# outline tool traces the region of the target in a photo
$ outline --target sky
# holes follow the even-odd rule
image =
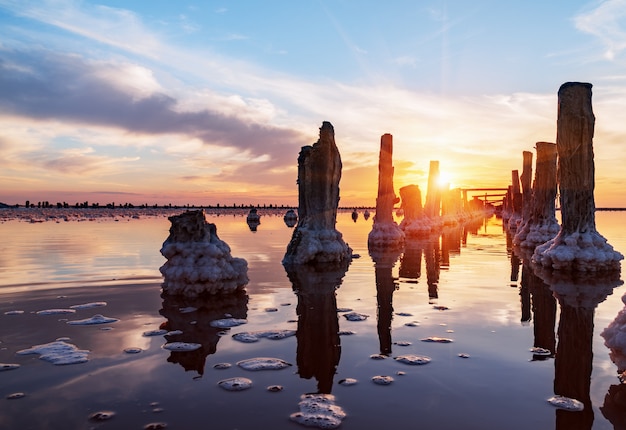
[[[557,91],[564,82],[577,81],[593,83],[595,178],[596,207],[625,207],[626,195],[626,0],[556,0],[552,1],[452,0],[389,1],[353,0],[246,0],[174,1],[0,0],[0,202],[17,205],[29,201],[110,203],[198,205],[267,204],[297,205],[297,157],[302,146],[316,143],[322,121],[332,122],[343,165],[339,206],[375,206],[380,138],[385,133],[393,134],[394,188],[416,183],[425,195],[430,160],[439,161],[442,178],[453,187],[508,187],[514,170],[522,170],[522,151],[533,151],[536,141],[556,142]]]

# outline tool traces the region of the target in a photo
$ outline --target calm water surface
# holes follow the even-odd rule
[[[278,213],[260,210],[261,223],[254,233],[245,222],[245,212],[206,215],[217,227],[219,237],[230,245],[233,256],[246,258],[250,270],[246,294],[204,300],[162,299],[159,268],[165,260],[158,252],[170,226],[167,216],[99,218],[89,221],[29,222],[5,219],[0,226],[0,363],[21,364],[17,370],[0,371],[0,429],[140,429],[150,423],[161,422],[173,429],[299,429],[290,419],[304,393],[331,392],[347,414],[341,429],[414,428],[437,429],[617,429],[626,426],[626,393],[600,334],[622,308],[623,287],[609,288],[608,295],[582,291],[561,295],[561,301],[509,250],[501,221],[495,217],[471,227],[446,229],[443,235],[410,243],[402,255],[368,255],[367,238],[373,219],[352,221],[349,212],[340,213],[337,226],[358,257],[345,272],[287,273],[280,263],[292,233]],[[76,347],[90,351],[89,362],[58,367],[33,355],[19,355],[15,352],[67,336]],[[597,212],[597,228],[622,254],[626,249],[626,233],[622,227],[623,212]],[[283,370],[246,371],[235,365],[239,360],[275,356],[293,365]],[[546,401],[556,391],[574,392],[587,406],[583,413],[557,410]],[[294,330],[298,334],[281,340],[262,339],[254,343],[237,342],[231,335],[241,331]],[[72,315],[37,315],[37,311],[95,302],[107,302],[105,307],[78,310]],[[254,381],[251,390],[227,392],[216,384],[222,379],[242,376]],[[249,321],[222,334],[208,323],[226,314]],[[118,323],[91,326],[68,325],[66,320],[85,319],[98,313],[119,319]],[[194,352],[171,352],[161,347],[168,341],[196,342],[203,346]],[[430,356],[430,364],[410,367],[393,359],[406,353]],[[114,418],[100,423],[88,420],[92,412],[115,411]],[[183,331],[177,335],[146,337],[143,332],[160,328]],[[370,316],[364,321],[349,321],[343,317],[347,309]],[[395,381],[386,387],[372,383],[372,376],[391,375]],[[531,347],[539,345],[554,352],[549,358],[532,355]],[[452,339],[450,343],[422,342],[432,336]],[[355,386],[338,384],[347,377],[359,380]],[[5,398],[16,391],[26,393],[22,399]],[[281,392],[267,391],[269,385],[283,385]],[[232,363],[229,369],[214,369],[217,363]],[[134,355],[123,351],[131,346],[142,350]],[[372,354],[384,354],[388,358],[374,361]]]

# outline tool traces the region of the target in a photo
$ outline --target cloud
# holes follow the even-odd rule
[[[197,138],[209,145],[230,147],[249,152],[254,159],[266,158],[267,163],[280,164],[292,162],[293,149],[298,149],[306,141],[298,131],[241,119],[234,114],[227,115],[219,111],[219,105],[199,110],[183,110],[176,99],[162,91],[149,72],[142,69],[109,63],[87,61],[75,55],[67,55],[37,51],[0,51],[0,93],[4,94],[0,101],[0,111],[7,114],[41,120],[55,120],[92,126],[118,128],[134,134],[159,135],[163,134],[178,135]]]
[[[604,46],[604,58],[611,61],[616,59],[626,48],[626,0],[608,0],[600,3],[596,8],[580,14],[574,18],[574,22],[577,29],[597,37]]]

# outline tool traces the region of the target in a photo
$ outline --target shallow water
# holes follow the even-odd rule
[[[571,301],[557,301],[548,286],[538,283],[508,248],[500,219],[493,218],[469,229],[447,229],[443,236],[412,243],[402,255],[368,256],[367,239],[373,219],[352,221],[349,211],[340,213],[337,227],[357,255],[346,272],[287,273],[280,263],[293,230],[284,224],[282,214],[260,209],[261,223],[253,233],[245,222],[245,211],[218,215],[209,212],[206,219],[216,224],[219,237],[230,245],[233,255],[248,260],[250,282],[244,294],[205,300],[161,299],[159,267],[165,262],[159,250],[169,231],[167,213],[148,216],[101,217],[90,221],[29,222],[4,219],[0,227],[0,363],[21,365],[17,369],[0,371],[0,429],[141,428],[150,423],[165,422],[168,428],[193,429],[304,429],[288,417],[299,411],[302,394],[319,392],[335,395],[334,404],[346,413],[341,429],[397,428],[478,429],[614,429],[626,424],[624,390],[600,333],[623,307],[624,286],[595,297],[597,304],[576,307]],[[89,352],[87,363],[58,366],[19,351],[61,339]],[[626,249],[626,233],[621,226],[622,212],[597,212],[597,229],[623,254]],[[564,390],[575,394],[586,406],[582,412],[558,410],[547,401]],[[276,358],[292,365],[270,370],[246,370],[236,364],[251,358]],[[256,342],[240,342],[232,334],[296,330],[296,336],[259,336]],[[236,377],[252,380],[252,387],[234,392],[223,389],[217,383]],[[120,320],[111,324],[71,325],[67,321],[87,319],[99,314]],[[245,324],[226,329],[210,325],[222,317],[248,320]],[[177,342],[200,344],[195,350],[167,350],[162,345]],[[400,356],[426,356],[426,364],[414,365],[393,359]],[[342,316],[350,311],[370,316],[362,321],[351,321]],[[74,309],[72,314],[36,314],[49,309]],[[376,375],[394,378],[387,386],[372,382]],[[109,411],[107,420],[89,420],[94,413]],[[534,346],[546,348],[553,353],[547,356],[531,352]],[[143,335],[160,327],[166,334]],[[422,340],[429,338],[451,339],[449,343]],[[25,393],[21,398],[7,399],[13,393]],[[103,302],[106,306],[75,306]]]

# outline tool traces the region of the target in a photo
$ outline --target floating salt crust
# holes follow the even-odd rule
[[[4,363],[0,363],[0,371],[3,371],[14,370],[20,367],[20,364]]]
[[[383,354],[373,354],[369,356],[370,359],[377,360],[383,360],[387,358],[387,356]]]
[[[226,328],[235,327],[240,325],[245,324],[249,321],[245,320],[247,319],[228,318],[223,318],[225,319],[220,319],[211,321],[210,324],[212,327],[219,328]]]
[[[316,427],[324,429],[334,429],[339,427],[346,415],[342,408],[335,404],[335,397],[330,394],[306,394],[301,396],[301,400],[298,404],[300,411],[290,415],[290,419],[303,425],[310,427]]]
[[[12,393],[6,396],[6,399],[13,400],[22,398],[26,396],[26,394],[22,392],[15,392],[17,393]]]
[[[266,330],[268,331],[244,332],[238,333],[233,335],[232,338],[240,342],[247,343],[253,343],[258,341],[262,338],[266,338],[274,340],[279,340],[296,335],[296,330]]]
[[[281,359],[277,358],[261,357],[238,361],[237,364],[240,367],[246,370],[252,371],[267,370],[279,370],[293,365]]]
[[[548,356],[552,354],[553,353],[549,350],[544,348],[538,347],[532,347],[534,348],[530,348],[530,352],[531,352],[535,355]]]
[[[120,320],[116,318],[106,317],[100,314],[97,314],[92,317],[80,320],[75,320],[67,321],[67,324],[74,325],[94,325],[112,323],[119,321]]]
[[[222,363],[217,363],[214,365],[213,366],[214,369],[222,370],[230,368],[232,365],[229,363],[225,363],[226,362]]]
[[[143,332],[142,336],[147,337],[152,337],[157,336],[164,335],[168,333],[168,331],[163,329],[154,329],[156,330],[152,330]]]
[[[279,385],[271,385],[267,387],[267,391],[274,392],[279,392],[283,390],[284,388],[283,386]]]
[[[347,378],[340,380],[338,383],[341,385],[347,386],[351,386],[357,384],[358,382],[358,380],[353,378]]]
[[[62,341],[56,341],[45,344],[37,345],[27,349],[17,351],[17,354],[21,355],[34,354],[40,354],[40,359],[50,362],[56,365],[64,365],[84,363],[88,361],[88,350],[79,350],[75,345]]]
[[[559,395],[556,395],[546,400],[554,406],[558,408],[567,410],[572,411],[582,411],[584,408],[584,404],[578,400]]]
[[[252,382],[250,379],[242,377],[234,377],[232,378],[225,379],[218,382],[218,386],[226,390],[231,391],[242,391],[251,388]]]
[[[107,306],[107,302],[92,302],[88,303],[75,305],[70,306],[70,309],[87,309],[99,307]]]
[[[11,311],[7,311],[3,313],[6,315],[19,315],[24,314],[24,311],[22,310],[13,310]]]
[[[398,341],[393,343],[396,345],[399,346],[408,346],[412,345],[412,342],[408,341]]]
[[[403,355],[395,357],[395,360],[402,363],[410,365],[422,365],[427,364],[431,362],[431,358],[427,356],[424,356],[409,354]]]
[[[128,354],[136,354],[142,352],[142,349],[137,347],[127,347],[129,348],[125,348],[123,351]]]
[[[368,315],[355,312],[350,312],[343,315],[348,321],[363,321],[365,320],[370,316]]]
[[[89,416],[89,420],[94,421],[106,421],[114,417],[116,412],[112,411],[99,411],[94,413],[93,413]]]
[[[396,312],[395,314],[398,316],[407,316],[405,317],[413,316],[413,314],[406,312]]]
[[[74,309],[44,309],[46,310],[41,310],[36,312],[37,315],[52,315],[69,314],[74,313],[77,311]]]
[[[375,384],[380,385],[387,385],[391,384],[394,380],[391,376],[378,375],[373,377],[372,376],[372,380]]]
[[[174,351],[194,351],[200,348],[202,345],[197,343],[181,342],[171,342],[163,345],[162,344],[162,348],[167,350]]]
[[[436,336],[432,336],[430,337],[429,337],[421,339],[422,342],[442,343],[449,343],[453,342],[453,340],[449,338],[438,337]]]

